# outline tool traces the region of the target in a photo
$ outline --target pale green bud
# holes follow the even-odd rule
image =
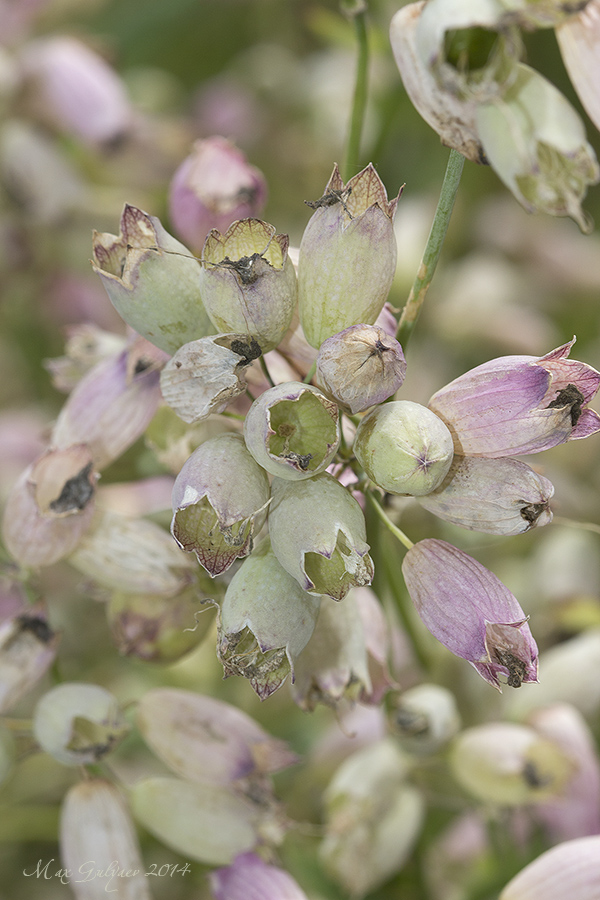
[[[274,227],[258,219],[249,218],[234,222],[224,235],[213,228],[204,243],[201,276],[202,294],[207,311],[216,329],[222,333],[243,333],[255,339],[263,353],[274,349],[288,330],[297,301],[297,289],[294,265],[288,255],[288,235],[276,234]]]
[[[94,232],[93,241],[94,270],[100,277],[112,303],[124,320],[140,334],[161,349],[172,354],[185,343],[213,333],[214,329],[202,301],[200,286],[200,265],[187,248],[165,231],[159,220],[132,206],[125,205],[121,220],[121,231],[119,236]]]
[[[257,463],[272,474],[287,480],[307,479],[325,470],[333,460],[340,440],[337,406],[313,386],[298,382],[288,382],[276,386],[266,391],[252,404],[244,422],[244,436],[247,447]]]
[[[371,480],[381,488],[390,493],[420,496],[430,493],[443,481],[452,463],[454,448],[451,433],[442,420],[425,407],[411,401],[393,401],[376,408],[362,420],[357,430],[354,445],[354,451],[359,462]]]
[[[459,732],[461,721],[454,695],[442,686],[425,683],[409,689],[392,699],[389,720],[392,729],[406,751],[421,755],[435,753]]]
[[[280,563],[296,580],[303,589],[314,594],[325,594],[336,600],[342,600],[352,586],[362,586],[370,584],[374,573],[373,564],[369,555],[364,517],[359,502],[331,475],[324,473],[312,479],[296,482],[274,479],[272,486],[272,503],[269,513],[269,528],[273,550]]]

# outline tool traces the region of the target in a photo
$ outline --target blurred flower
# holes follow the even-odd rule
[[[200,445],[183,466],[174,484],[172,497],[173,513],[171,532],[180,547],[189,552],[194,552],[199,562],[213,577],[222,573],[238,558],[247,556],[252,550],[254,534],[259,532],[265,520],[270,493],[267,475],[254,460],[248,451],[241,436],[230,432],[213,438]]]
[[[528,356],[508,356],[489,361],[460,376],[433,395],[428,405],[449,427],[454,437],[456,453],[493,458],[538,452],[569,440],[584,438],[600,430],[600,416],[586,406],[600,388],[600,373],[588,365],[568,358],[574,339],[540,358]]]
[[[411,401],[391,401],[377,407],[362,419],[357,430],[353,448],[358,461],[372,481],[385,491],[396,494],[408,494],[418,496],[429,493],[442,483],[451,465],[454,451],[452,436],[442,419],[425,407]]]
[[[296,271],[288,254],[289,239],[287,235],[277,234],[273,226],[256,218],[247,218],[233,223],[223,235],[216,228],[210,232],[203,247],[201,277],[201,287],[203,302],[215,328],[221,333],[242,332],[257,341],[262,353],[276,348],[289,327],[297,300]]]
[[[457,734],[461,726],[461,720],[455,697],[447,688],[434,684],[422,683],[398,694],[392,695],[388,700],[389,722],[392,733],[398,738],[403,750],[421,756],[437,752]]]
[[[216,136],[195,142],[191,153],[177,169],[170,184],[169,201],[170,218],[176,232],[186,244],[200,253],[206,237],[213,228],[224,233],[235,220],[259,216],[266,202],[267,184],[261,172],[249,164],[244,154],[226,138]]]
[[[126,136],[132,125],[133,111],[122,81],[113,69],[97,54],[78,40],[67,36],[52,36],[27,43],[21,57],[21,62],[30,109],[45,123],[70,133],[86,143],[93,145],[114,146]]]
[[[324,473],[313,478],[296,482],[274,479],[272,485],[272,502],[269,512],[269,528],[273,552],[286,571],[292,575],[303,589],[313,594],[326,594],[336,600],[342,600],[353,586],[370,585],[373,575],[373,564],[368,552],[364,516],[358,503],[346,489],[331,475]]]
[[[118,788],[107,781],[90,777],[70,788],[63,802],[60,825],[60,848],[63,866],[71,873],[69,883],[76,900],[100,900],[112,892],[137,900],[152,900],[135,829],[126,804]]]
[[[140,334],[161,349],[171,354],[185,343],[213,333],[214,329],[203,304],[200,287],[200,265],[187,248],[168,233],[157,219],[126,203],[121,218],[121,230],[119,235],[93,233],[93,269],[100,277],[112,303],[124,320]]]
[[[343,408],[355,414],[384,401],[393,395],[403,382],[406,369],[406,364],[400,344],[382,328],[375,325],[354,325],[327,339],[321,345],[317,359],[316,379],[319,386]]]
[[[10,711],[18,702],[43,676],[55,659],[57,651],[60,635],[52,630],[43,611],[28,607],[20,613],[5,619],[0,625],[0,712],[5,713]]]
[[[305,229],[301,244],[298,272],[298,291],[300,320],[308,343],[318,348],[325,339],[354,324],[372,324],[380,313],[387,298],[395,272],[397,251],[393,227],[393,221],[399,196],[388,202],[386,189],[371,163],[344,185],[336,165],[322,197],[309,205],[316,209]]]
[[[468,660],[487,682],[501,691],[499,675],[507,676],[509,686],[518,687],[524,682],[537,682],[537,648],[525,616],[515,597],[491,572],[465,553],[445,542],[426,538],[414,545],[403,559],[402,570],[409,593],[423,622],[431,633],[454,654]]]
[[[568,841],[550,849],[530,863],[509,882],[501,893],[499,900],[564,900],[565,896],[573,900],[596,900],[600,878],[600,836],[593,836]]]
[[[304,591],[293,577],[281,566],[272,550],[269,539],[265,538],[233,576],[220,609],[218,628],[217,654],[223,664],[225,677],[238,674],[246,678],[261,699],[268,697],[281,686],[289,674],[294,678],[296,659],[308,642],[314,630],[322,597]]]
[[[33,716],[33,733],[42,749],[64,765],[73,766],[96,763],[119,744],[129,731],[129,727],[120,710],[118,702],[112,694],[98,685],[72,682],[64,682],[46,692],[36,705]]]
[[[312,385],[296,382],[285,382],[264,392],[252,405],[246,416],[244,424],[244,436],[248,449],[258,463],[271,474],[290,481],[308,479],[324,471],[332,462],[338,447],[340,437],[337,406]]]
[[[209,875],[212,890],[215,900],[250,900],[254,897],[264,900],[308,900],[307,896],[285,870],[266,863],[258,856],[252,853],[245,853],[237,856],[230,867],[214,871]]]
[[[534,527],[548,524],[553,519],[548,503],[554,493],[554,486],[545,478],[520,461],[509,458],[492,459],[456,456],[446,478],[436,490],[417,499],[421,506],[440,518],[465,528],[486,533],[509,535],[524,533]]]
[[[44,360],[44,367],[50,373],[53,386],[64,393],[69,393],[94,366],[106,359],[114,356],[125,349],[127,342],[125,337],[102,329],[92,323],[85,323],[67,327],[67,337],[64,356]]]
[[[556,28],[556,36],[565,67],[582,104],[593,123],[600,131],[600,57],[598,52],[600,44],[600,0],[589,0],[589,2],[578,4],[583,8],[575,15],[571,15]]]

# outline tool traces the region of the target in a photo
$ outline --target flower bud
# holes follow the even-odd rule
[[[70,564],[89,578],[106,587],[131,593],[150,593],[171,596],[183,588],[191,579],[191,560],[177,548],[168,533],[155,523],[147,520],[130,518],[110,512],[97,512],[89,530],[80,541],[76,549],[69,557]]]
[[[397,251],[393,227],[393,221],[399,196],[388,202],[386,189],[371,163],[344,185],[336,163],[322,198],[311,205],[316,210],[307,225],[301,242],[298,272],[298,292],[300,319],[307,342],[317,349],[325,339],[355,324],[375,322],[387,298],[395,272]]]
[[[454,448],[451,434],[442,420],[425,407],[411,401],[393,401],[375,409],[364,418],[358,427],[354,443],[354,452],[360,464],[372,481],[387,492],[398,494],[425,495],[435,489],[444,479],[452,462]]]
[[[494,458],[538,452],[570,440],[583,438],[600,430],[600,416],[586,406],[597,392],[600,385],[600,373],[588,365],[568,358],[574,339],[540,358],[528,356],[508,356],[489,361],[460,376],[437,392],[430,400],[429,406],[449,427],[454,437],[456,452],[462,455]]]
[[[389,720],[392,731],[399,739],[402,747],[407,751],[419,755],[428,755],[436,752],[457,734],[462,724],[454,695],[442,686],[424,683],[405,691],[393,698],[390,705]]]
[[[462,787],[481,801],[504,806],[522,806],[543,801],[559,794],[572,774],[573,766],[567,757],[553,742],[540,737],[533,729],[520,725],[498,722],[466,729],[457,737],[451,749],[449,760],[452,773]]]
[[[282,869],[266,863],[258,856],[252,853],[245,853],[238,856],[230,867],[216,870],[209,875],[214,900],[248,900],[252,897],[260,897],[260,900],[308,900],[307,896],[289,874]]]
[[[31,607],[22,612],[7,619],[0,624],[0,713],[5,713],[11,710],[19,701],[43,676],[55,659],[60,636],[50,628],[44,613],[40,611],[35,612]]]
[[[597,87],[600,80],[600,68],[598,48],[600,41],[600,0],[588,0],[578,14],[570,16],[556,28],[556,36],[563,61],[573,86],[583,106],[596,128],[600,129],[600,97]]]
[[[116,698],[99,685],[70,682],[61,684],[51,689],[38,702],[33,713],[33,733],[42,749],[64,765],[75,766],[96,763],[119,744],[130,730],[120,710]]]
[[[263,352],[275,349],[288,329],[296,305],[297,293],[295,268],[288,254],[289,237],[275,233],[274,227],[258,219],[249,218],[233,223],[224,235],[214,228],[209,234],[203,247],[203,266],[201,272],[201,288],[205,307],[217,331],[224,333],[239,332],[255,339]]]
[[[420,792],[405,782],[409,767],[404,757],[390,740],[386,739],[354,753],[343,762],[325,791],[326,817],[326,835],[320,850],[320,855],[328,871],[345,890],[359,898],[369,893],[399,871],[405,863],[420,832],[424,816],[424,803]]]
[[[551,848],[521,870],[505,887],[498,900],[563,900],[567,897],[571,900],[596,900],[600,878],[600,834],[566,842]]]
[[[238,558],[247,556],[252,550],[254,534],[259,532],[266,518],[266,509],[270,495],[268,477],[248,452],[241,436],[227,432],[202,443],[185,463],[174,484],[172,499],[174,513],[171,525],[171,533],[181,548],[196,555],[200,563],[213,577],[225,571]]]
[[[31,109],[47,124],[70,133],[89,145],[115,144],[125,136],[132,126],[133,111],[122,82],[114,70],[99,56],[77,39],[66,36],[56,36],[28,43],[21,59]]]
[[[200,289],[200,265],[187,248],[165,231],[159,220],[132,206],[125,205],[121,219],[121,230],[119,236],[94,232],[93,242],[94,270],[100,277],[113,305],[125,321],[140,334],[161,349],[172,355],[183,344],[215,332],[203,304]]]
[[[228,865],[240,853],[254,848],[259,842],[260,813],[256,805],[249,803],[247,799],[221,786],[196,783],[175,778],[159,776],[145,779],[135,784],[130,793],[130,802],[135,818],[160,841],[182,855],[209,865]]]
[[[478,135],[475,117],[476,104],[474,99],[461,99],[438,84],[427,61],[422,55],[417,39],[420,18],[427,5],[424,0],[403,6],[392,18],[390,28],[390,40],[394,57],[407,93],[412,103],[421,116],[439,135],[443,144],[457,150],[472,162],[481,163],[485,161],[485,155]]]
[[[400,344],[380,327],[368,325],[354,325],[324,341],[319,350],[316,373],[317,384],[345,410],[355,414],[384,401],[395,393],[404,381],[406,364]]]
[[[201,596],[196,585],[190,585],[174,596],[148,593],[136,594],[117,591],[112,595],[107,608],[108,620],[114,642],[122,655],[141,659],[146,662],[167,663],[175,662],[198,646],[204,639],[214,623],[214,619],[207,608],[203,609]]]
[[[410,549],[403,560],[402,569],[408,591],[423,622],[430,632],[454,654],[468,660],[486,681],[500,690],[499,674],[507,676],[509,687],[519,687],[524,682],[537,681],[537,648],[525,616],[515,597],[493,574],[472,558],[444,541],[427,539],[419,542]]]
[[[325,473],[314,478],[297,482],[274,479],[272,486],[272,502],[269,514],[269,528],[273,552],[284,569],[292,575],[303,589],[313,594],[324,594],[341,601],[352,587],[370,584],[373,576],[373,564],[369,555],[364,517],[359,504],[350,493],[331,475]]]
[[[589,233],[594,225],[580,207],[589,185],[600,181],[600,169],[593,149],[586,139],[585,129],[581,118],[561,92],[535,70],[520,63],[510,84],[497,101],[480,104],[476,111],[477,128],[488,160],[500,178],[528,212],[545,212],[551,215],[568,216],[576,221],[582,232]]]
[[[174,355],[162,371],[160,381],[162,394],[165,400],[183,421],[192,424],[203,420],[213,413],[220,413],[236,398],[247,390],[245,370],[252,360],[260,355],[260,346],[245,334],[230,334],[203,338],[183,345]]]
[[[272,474],[287,480],[300,480],[310,478],[326,469],[332,461],[337,450],[340,438],[337,406],[312,385],[296,382],[285,382],[264,392],[252,405],[246,416],[244,427],[244,437],[248,449],[258,464]]]
[[[156,755],[175,773],[194,782],[226,786],[270,774],[298,762],[298,757],[290,751],[286,743],[272,737],[244,712],[225,702],[188,691],[166,688],[156,688],[145,693],[138,705],[136,722],[143,738]]]
[[[53,387],[64,393],[70,393],[88,372],[103,360],[114,356],[126,348],[128,342],[125,337],[103,329],[90,322],[67,326],[67,337],[64,356],[47,359],[43,361],[44,368],[51,374]]]
[[[231,580],[220,610],[217,651],[224,668],[225,677],[237,675],[247,678],[260,698],[264,699],[279,688],[291,672],[293,680],[296,659],[308,642],[314,630],[322,598],[303,591],[295,580],[281,566],[271,548],[269,539],[265,538],[250,557],[246,559]]]
[[[95,778],[78,783],[68,791],[62,807],[60,826],[60,846],[63,866],[71,872],[70,885],[77,900],[101,900],[112,893],[125,900],[151,900],[148,883],[135,829],[125,802],[116,786],[104,780]]]
[[[23,472],[10,493],[5,506],[3,521],[3,536],[7,549],[21,566],[39,566],[50,565],[72,552],[91,523],[94,511],[94,498],[97,476],[93,469],[93,462],[89,447],[84,444],[75,444],[63,450],[48,450]]]
[[[175,231],[187,245],[198,252],[202,249],[206,236],[214,228],[224,233],[234,221],[259,215],[265,205],[267,192],[266,182],[261,172],[249,164],[244,154],[228,140],[222,137],[216,136],[194,142],[192,151],[175,172],[169,189],[169,215]]]
[[[520,461],[509,458],[492,459],[456,456],[446,478],[436,490],[418,499],[421,506],[440,518],[468,529],[491,534],[513,535],[525,532],[536,526],[548,524],[553,519],[548,502],[555,492],[552,483]]]
[[[71,393],[56,422],[52,434],[52,443],[57,447],[63,448],[84,441],[91,450],[95,467],[100,470],[122,454],[145,430],[157,409],[160,399],[159,374],[157,370],[165,360],[149,342],[139,339],[127,349],[102,361],[92,368]]]

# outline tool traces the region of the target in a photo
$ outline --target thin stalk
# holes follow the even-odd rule
[[[405,591],[401,587],[399,573],[396,567],[392,565],[393,554],[386,553],[384,549],[381,555],[386,583],[392,596],[403,627],[406,635],[411,645],[415,655],[421,666],[427,673],[431,668],[430,655],[425,646],[413,615],[414,611],[410,604]]]
[[[263,354],[260,357],[260,363],[262,370],[272,388],[275,384],[271,376],[269,371],[265,360]]]
[[[358,47],[357,68],[349,135],[347,144],[342,176],[345,183],[359,170],[360,144],[367,102],[369,50],[365,10],[353,15],[354,24]]]
[[[407,301],[400,318],[396,337],[405,349],[417,320],[435,271],[449,224],[464,164],[464,156],[452,149],[450,154],[436,211],[424,253]]]
[[[312,380],[315,374],[316,370],[316,360],[311,366],[311,367],[306,375],[303,380],[303,383],[309,384]]]
[[[600,533],[600,525],[589,522],[581,522],[564,517],[554,515],[552,522],[555,525],[560,525],[591,531],[595,533]]]
[[[375,498],[372,493],[368,492],[366,495],[378,516],[392,534],[403,544],[406,549],[411,549],[414,545],[403,531],[396,526],[389,518],[380,504]]]

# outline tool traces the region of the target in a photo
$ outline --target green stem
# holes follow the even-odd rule
[[[581,522],[564,517],[555,515],[552,521],[554,525],[561,525],[591,531],[595,533],[600,533],[600,525],[589,522]]]
[[[370,491],[366,495],[378,516],[392,534],[408,549],[412,548],[414,544],[403,531],[396,526],[389,518],[382,507]]]
[[[362,11],[353,15],[354,24],[358,47],[358,53],[356,77],[350,128],[342,174],[345,183],[359,170],[360,144],[367,101],[369,49],[366,22],[366,12]]]
[[[260,363],[262,370],[272,388],[275,384],[271,376],[269,371],[265,360],[263,354],[260,357]]]
[[[393,554],[385,552],[381,553],[386,583],[392,595],[405,633],[409,640],[415,655],[421,666],[427,672],[431,670],[431,660],[419,630],[419,623],[415,622],[414,611],[405,591],[402,590],[400,574],[397,568],[392,565]]]
[[[406,304],[400,318],[396,337],[405,349],[417,320],[435,271],[447,231],[463,169],[464,157],[455,150],[451,150],[436,211],[424,253]]]
[[[310,384],[315,374],[316,370],[316,360],[311,366],[311,367],[306,375],[303,380],[303,383]]]

